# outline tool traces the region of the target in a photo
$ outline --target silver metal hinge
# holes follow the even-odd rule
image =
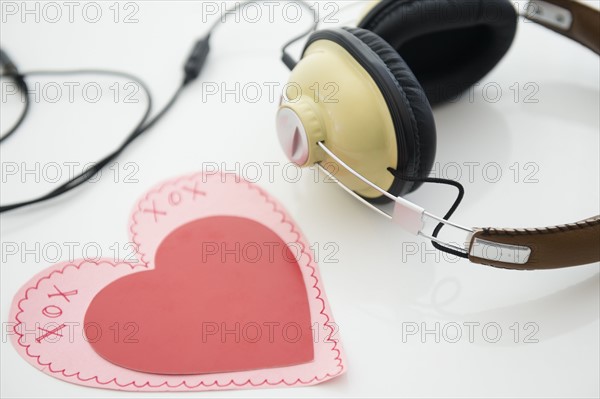
[[[501,262],[511,264],[523,265],[528,263],[532,250],[528,247],[496,243],[478,238],[475,238],[470,248],[469,252],[470,256],[482,259]]]
[[[555,28],[566,31],[570,30],[573,23],[573,15],[569,10],[547,2],[542,0],[530,0],[525,9],[523,16],[533,21],[543,23]]]

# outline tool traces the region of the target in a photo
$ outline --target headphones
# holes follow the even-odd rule
[[[319,22],[315,21],[310,30],[286,43],[282,50],[282,61],[293,71],[277,115],[277,132],[286,155],[294,163],[303,167],[315,165],[352,195],[409,232],[430,239],[437,249],[466,258],[473,262],[502,268],[528,270],[576,266],[600,261],[600,215],[580,222],[547,228],[525,229],[470,228],[448,221],[463,198],[464,189],[458,182],[428,177],[434,161],[436,148],[436,129],[431,107],[456,97],[484,77],[507,52],[515,36],[518,14],[509,0],[374,0],[358,27],[316,31],[309,38],[298,63],[285,51],[289,46],[315,30]],[[119,155],[138,137],[155,125],[175,103],[183,89],[198,77],[208,56],[211,33],[225,21],[226,17],[259,0],[246,0],[238,3],[210,27],[208,33],[195,43],[185,64],[182,82],[166,105],[151,118],[151,97],[145,83],[126,73],[103,70],[88,70],[20,72],[4,51],[0,50],[0,77],[11,78],[25,95],[25,106],[17,122],[0,140],[8,139],[22,123],[30,106],[25,76],[56,74],[99,74],[125,77],[137,81],[147,94],[148,106],[140,122],[117,149],[105,156],[92,168],[81,173],[44,196],[15,204],[0,205],[0,213],[51,200],[81,185]],[[596,53],[600,53],[600,12],[574,0],[531,0],[523,16],[582,44]],[[450,184],[460,189],[458,198],[445,217],[439,217],[402,198],[424,183]],[[437,238],[443,225],[458,229],[468,234],[465,246],[461,248]],[[326,91],[343,86],[344,102],[327,98]],[[423,232],[426,218],[440,222],[430,236]],[[375,205],[390,201],[395,203],[391,216]],[[314,92],[315,83],[320,89],[316,98],[301,94]],[[305,0],[294,0],[311,11]]]
[[[527,229],[469,228],[447,221],[453,211],[441,218],[402,198],[428,180],[436,153],[436,129],[431,107],[457,97],[491,71],[507,52],[514,38],[519,15],[509,0],[382,0],[374,2],[357,27],[317,31],[309,37],[300,62],[294,63],[285,55],[283,61],[292,70],[289,84],[277,114],[278,137],[288,159],[301,167],[316,165],[354,196],[411,233],[431,239],[436,247],[467,258],[474,263],[509,269],[531,270],[576,266],[600,261],[600,215],[580,222],[552,227]],[[600,53],[600,12],[583,4],[570,0],[531,0],[524,17],[583,44],[596,53]],[[457,247],[438,239],[437,234],[443,224],[468,233],[465,247]],[[343,100],[327,102],[322,95],[315,97],[301,94],[314,92],[314,85],[323,88],[333,81],[343,90]],[[431,237],[423,232],[426,218],[441,223]],[[374,204],[394,201],[394,212],[390,216]]]

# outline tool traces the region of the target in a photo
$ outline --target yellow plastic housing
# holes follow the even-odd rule
[[[347,164],[372,182],[385,190],[389,190],[394,179],[387,169],[398,167],[397,143],[393,120],[385,100],[375,81],[356,59],[341,46],[329,40],[318,40],[311,44],[306,50],[303,58],[293,71],[280,108],[289,108],[298,115],[305,129],[309,144],[309,158],[304,167],[320,162],[341,181],[358,194],[366,198],[379,198],[381,194],[352,175],[329,158],[316,144],[321,141]]]

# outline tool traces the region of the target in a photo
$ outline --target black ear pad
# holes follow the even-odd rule
[[[374,52],[385,65],[394,77],[395,87],[405,101],[405,106],[409,112],[411,132],[396,129],[397,143],[413,142],[413,148],[408,154],[411,158],[407,164],[414,165],[413,170],[400,170],[398,171],[412,177],[427,177],[431,169],[435,158],[437,137],[435,123],[431,108],[425,93],[416,78],[402,58],[388,43],[374,33],[358,28],[343,28],[358,38]],[[416,190],[422,183],[397,182],[397,186],[404,185],[405,189],[403,194]],[[400,135],[413,134],[412,141]]]
[[[456,98],[491,71],[509,49],[516,33],[517,15],[514,7],[509,0],[381,0],[365,17],[358,26],[371,31],[385,40],[402,56],[423,87],[432,106]]]

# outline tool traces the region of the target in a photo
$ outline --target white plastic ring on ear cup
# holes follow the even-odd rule
[[[280,143],[288,159],[297,165],[302,166],[307,163],[309,156],[309,146],[307,132],[299,116],[291,108],[281,108],[277,114],[277,132]]]

